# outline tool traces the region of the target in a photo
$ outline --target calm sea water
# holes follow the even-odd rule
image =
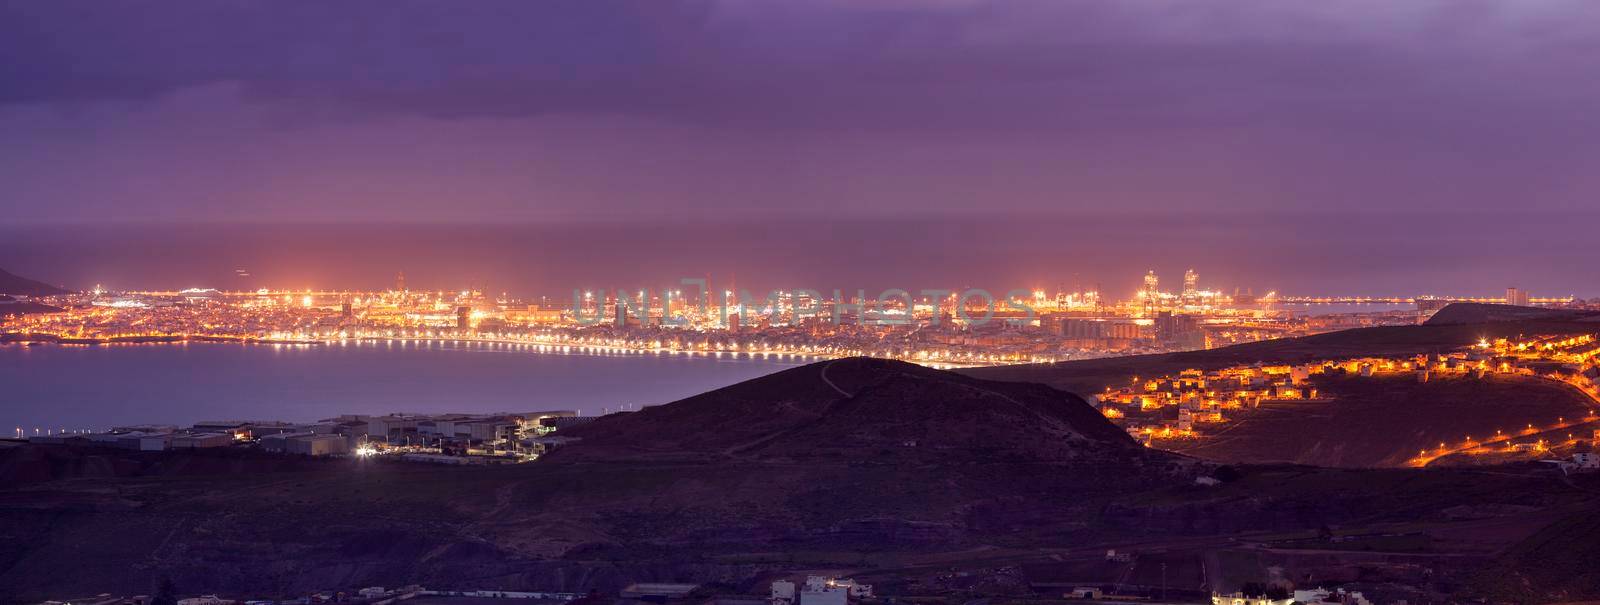
[[[30,433],[36,428],[103,430],[111,426],[139,423],[185,424],[207,419],[270,419],[309,421],[347,413],[532,411],[569,408],[589,415],[620,408],[668,402],[804,363],[803,359],[792,360],[644,353],[546,354],[510,345],[474,343],[411,343],[381,341],[326,345],[249,345],[212,343],[86,346],[0,344],[0,426],[8,437],[19,427]]]
[[[1377,303],[1355,304],[1283,304],[1279,303],[1270,308],[1277,310],[1288,311],[1299,316],[1315,316],[1337,314],[1364,313],[1373,313],[1403,311],[1415,312],[1417,307],[1413,304],[1385,304]]]

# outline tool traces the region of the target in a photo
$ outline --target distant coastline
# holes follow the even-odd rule
[[[780,350],[756,351],[737,349],[676,349],[597,344],[549,344],[506,339],[480,338],[410,337],[371,337],[324,339],[284,339],[206,335],[160,335],[90,338],[74,338],[43,334],[2,334],[0,344],[92,346],[126,344],[181,344],[193,342],[203,343],[316,346],[328,346],[345,343],[380,342],[425,342],[516,345],[542,354],[569,354],[580,355],[606,353],[670,354],[688,356],[707,356],[807,362],[840,358],[848,355]],[[947,363],[939,362],[928,364],[937,367],[980,367],[976,364]]]
[[[119,344],[168,344],[190,342],[237,343],[248,344],[295,344],[316,345],[325,344],[320,340],[231,337],[222,336],[160,335],[123,336],[105,337],[65,337],[48,334],[21,334],[0,334],[0,343],[86,345]]]

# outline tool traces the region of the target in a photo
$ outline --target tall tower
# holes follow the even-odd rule
[[[1195,301],[1198,297],[1198,274],[1192,269],[1185,271],[1182,294],[1182,298],[1186,303]]]
[[[406,292],[405,274],[401,271],[397,273],[395,290],[399,292]]]
[[[1149,270],[1144,277],[1143,282],[1142,294],[1144,311],[1146,315],[1153,314],[1159,299],[1159,278],[1153,270]]]

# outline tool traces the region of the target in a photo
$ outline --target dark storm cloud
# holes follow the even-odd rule
[[[823,272],[978,279],[1003,267],[1023,278],[1121,280],[1180,258],[1201,260],[1201,273],[1251,285],[1247,272],[1303,293],[1346,289],[1385,294],[1460,287],[1483,294],[1512,283],[1550,292],[1595,276],[1578,264],[1592,241],[1580,236],[1600,195],[1600,4],[1592,0],[1191,0],[348,0],[0,0],[0,226],[49,223],[342,222],[481,223],[547,222],[572,239],[590,219],[642,221],[640,237],[600,238],[611,257],[590,259],[591,245],[504,246],[452,258],[465,227],[413,252],[437,262],[439,275],[490,262],[565,268],[572,275],[616,275],[616,265],[647,267],[638,259],[704,259],[642,273],[753,272],[737,259],[773,259]],[[235,257],[210,253],[211,241],[162,253],[142,243],[83,249],[69,227],[61,248],[19,248],[20,236],[0,236],[0,267],[87,282],[192,263],[223,275],[298,248],[301,229],[283,228]],[[283,275],[363,246],[323,235],[318,253],[279,265]],[[353,272],[388,276],[386,253]],[[658,226],[694,224],[693,236],[666,236]],[[875,221],[846,230],[818,217]],[[166,279],[189,281],[198,269],[174,269]],[[409,251],[410,231],[384,244]],[[131,266],[89,266],[113,256]],[[75,257],[79,269],[48,264]]]
[[[855,129],[1216,128],[1250,124],[1396,129],[1442,136],[1492,117],[1522,120],[1512,127],[1547,129],[1559,120],[1578,117],[1597,92],[1593,77],[1600,7],[1584,2],[1154,2],[666,1],[418,2],[414,1],[284,2],[66,1],[6,3],[0,11],[0,103],[47,103],[153,96],[203,84],[235,81],[262,98],[335,103],[355,110],[413,113],[433,117],[523,116],[554,113],[630,114],[701,124]]]
[[[0,54],[8,58],[1,70],[0,102],[18,103],[108,99],[153,95],[216,82],[240,82],[265,94],[308,94],[355,98],[383,98],[398,104],[417,104],[441,112],[473,110],[470,106],[455,108],[441,89],[458,86],[500,96],[514,90],[526,112],[563,107],[566,99],[586,89],[602,102],[630,81],[667,65],[659,51],[670,47],[668,36],[689,31],[705,20],[706,6],[692,3],[559,1],[555,2],[179,2],[119,1],[6,3],[0,23]],[[488,97],[475,100],[487,111],[512,100]]]
[[[1591,1],[1351,0],[1338,2],[1118,0],[540,0],[536,1],[0,0],[0,137],[1,220],[440,220],[680,217],[834,211],[849,214],[1202,209],[1213,212],[1442,210],[1571,209],[1593,206],[1599,158],[1600,5]]]

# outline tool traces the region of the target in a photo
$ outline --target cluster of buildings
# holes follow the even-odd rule
[[[1134,378],[1126,386],[1105,388],[1095,402],[1104,415],[1147,444],[1154,440],[1202,437],[1204,425],[1224,424],[1235,411],[1249,410],[1271,401],[1327,401],[1311,379],[1315,376],[1332,372],[1363,377],[1409,375],[1422,382],[1448,377],[1484,377],[1491,374],[1535,377],[1569,384],[1600,404],[1600,343],[1595,334],[1568,334],[1520,339],[1483,340],[1471,347],[1446,353],[1390,357],[1364,357],[1299,364],[1255,364],[1208,371],[1189,369],[1173,375]],[[1543,443],[1511,444],[1507,447],[1542,451]]]
[[[860,584],[851,579],[842,579],[819,576],[808,576],[803,584],[798,586],[792,581],[785,579],[771,582],[769,605],[845,605],[852,600],[874,597],[872,585]]]
[[[364,451],[374,455],[397,454],[408,460],[459,464],[488,463],[500,459],[531,460],[573,439],[555,434],[557,429],[592,421],[594,416],[580,416],[574,411],[561,410],[524,413],[470,414],[399,414],[352,417],[365,422]]]
[[[1320,400],[1320,392],[1308,381],[1312,375],[1325,371],[1326,366],[1298,365],[1258,365],[1234,367],[1207,372],[1193,369],[1185,370],[1176,375],[1148,378],[1135,377],[1128,385],[1117,388],[1109,387],[1095,398],[1102,413],[1136,437],[1145,441],[1199,436],[1199,425],[1225,423],[1231,411],[1258,407],[1263,401],[1286,400]]]
[[[262,600],[223,598],[213,594],[178,598],[174,595],[176,605],[309,605],[332,604],[359,605],[392,605],[420,598],[438,597],[459,598],[464,602],[480,602],[487,599],[545,603],[560,603],[572,601],[585,596],[578,593],[486,590],[435,590],[416,585],[408,585],[396,588],[372,586],[348,590],[317,590],[295,598]],[[82,598],[45,600],[38,605],[157,605],[156,595],[139,595],[117,596],[108,593]]]
[[[273,453],[313,456],[396,456],[410,461],[458,464],[482,464],[531,460],[572,439],[552,434],[559,428],[593,420],[571,411],[546,411],[525,413],[345,415],[312,423],[237,420],[200,422],[188,427],[169,425],[134,425],[114,427],[104,432],[55,432],[26,436],[31,442],[70,445],[97,446],[143,451],[250,448]],[[24,437],[19,426],[17,438]]]
[[[1295,590],[1279,589],[1270,594],[1254,594],[1247,596],[1241,592],[1226,594],[1213,594],[1210,601],[1215,605],[1374,605],[1361,591],[1350,591],[1340,587],[1332,590],[1321,588],[1315,588],[1307,590]],[[1395,605],[1406,605],[1405,601],[1400,601]]]
[[[29,441],[36,443],[99,446],[142,451],[162,451],[174,449],[205,449],[230,447],[250,439],[250,432],[246,423],[230,421],[211,422],[207,421],[185,428],[172,425],[140,424],[114,427],[104,432],[48,432],[27,437]],[[17,430],[19,439],[24,437],[20,426]]]
[[[427,589],[416,584],[397,588],[373,586],[350,590],[330,590],[316,591],[293,599],[259,600],[221,598],[215,595],[203,595],[176,599],[177,605],[311,605],[340,603],[352,605],[390,605],[418,598],[446,598],[475,603],[490,602],[515,603],[519,602],[560,603],[575,601],[595,594],[537,591]],[[844,605],[875,597],[872,586],[845,579],[809,575],[801,585],[787,579],[772,581],[765,605]],[[696,595],[699,584],[646,582],[630,584],[615,593],[619,603],[650,603],[681,602]],[[156,599],[151,595],[117,596],[102,594],[84,598],[42,601],[39,605],[154,605]],[[747,605],[762,605],[764,601],[751,597],[714,598],[705,602]]]
[[[732,290],[700,294],[681,291],[576,293],[572,301],[527,301],[472,290],[431,292],[408,289],[401,275],[392,289],[380,291],[223,291],[202,288],[165,292],[90,292],[51,298],[60,312],[17,315],[0,322],[0,340],[86,344],[194,340],[302,343],[378,340],[471,340],[541,347],[546,351],[621,350],[699,354],[780,355],[830,357],[868,355],[942,366],[1045,362],[1128,354],[1190,350],[1360,326],[1415,322],[1415,313],[1359,313],[1309,316],[1273,308],[1277,295],[1226,294],[1200,288],[1198,274],[1190,270],[1178,292],[1161,291],[1156,274],[1146,274],[1143,287],[1126,301],[1106,301],[1097,290],[1049,293],[1039,290],[970,297],[926,293],[884,298],[873,292],[776,292],[757,299]],[[869,317],[896,321],[862,321]]]

